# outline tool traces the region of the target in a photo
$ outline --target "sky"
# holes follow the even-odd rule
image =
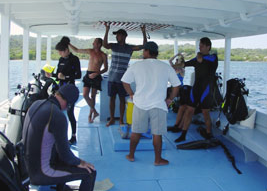
[[[267,34],[263,34],[265,35],[259,35],[247,37],[237,38],[233,38],[231,42],[231,47],[234,48],[239,48],[254,49],[259,48],[263,49],[267,49]],[[11,22],[11,35],[16,35],[23,34],[23,29],[17,25],[15,23]],[[212,42],[212,46],[217,48],[222,47],[224,47],[224,40],[213,40]],[[134,44],[142,44],[142,39],[134,38],[129,38],[128,36],[127,41],[127,43]],[[163,40],[155,40],[157,44],[174,44],[174,42],[173,40],[169,40],[165,39]],[[184,44],[189,43],[194,45],[196,43],[193,41],[179,41],[178,44],[178,46]],[[36,37],[36,34],[32,33],[30,33],[30,35]],[[79,37],[82,38],[95,38],[93,37]]]

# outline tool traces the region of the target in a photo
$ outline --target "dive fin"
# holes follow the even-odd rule
[[[194,141],[183,144],[177,145],[177,149],[187,150],[202,149],[207,149],[213,147],[219,146],[220,145],[220,141],[216,139],[211,139],[207,140],[202,140]]]

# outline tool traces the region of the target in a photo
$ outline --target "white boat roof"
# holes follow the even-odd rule
[[[40,33],[44,35],[68,35],[91,36],[103,36],[105,31],[103,23],[106,21],[111,22],[111,31],[124,27],[131,37],[142,37],[140,30],[140,25],[146,24],[150,37],[157,39],[168,39],[195,40],[207,35],[212,39],[222,39],[226,37],[233,38],[267,33],[267,0],[0,0],[0,12],[9,7],[10,11],[11,20],[23,27],[29,27],[31,32]]]

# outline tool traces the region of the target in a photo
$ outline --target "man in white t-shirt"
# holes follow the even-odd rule
[[[150,123],[151,128],[151,132],[153,135],[153,142],[155,153],[155,160],[154,165],[167,165],[169,162],[161,157],[162,147],[162,135],[167,132],[167,113],[168,109],[167,106],[177,94],[180,83],[173,68],[168,64],[161,61],[157,60],[158,50],[158,45],[154,42],[147,42],[144,46],[143,56],[144,60],[132,64],[127,70],[121,80],[125,89],[133,100],[134,106],[133,114],[132,131],[130,143],[130,153],[125,157],[130,161],[134,162],[134,154],[142,133],[146,133],[148,129],[148,123]],[[167,86],[169,81],[173,88],[172,93],[166,101]],[[136,91],[133,92],[130,85],[132,83],[136,83]]]

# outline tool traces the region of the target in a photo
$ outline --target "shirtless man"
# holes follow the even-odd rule
[[[83,90],[83,96],[85,99],[90,108],[90,112],[88,118],[89,123],[93,123],[94,119],[99,115],[95,108],[95,99],[97,91],[98,90],[102,91],[101,90],[101,83],[102,79],[101,74],[105,73],[108,69],[108,64],[107,55],[103,52],[101,51],[102,43],[103,42],[101,38],[96,38],[93,43],[93,49],[79,49],[77,48],[71,44],[69,44],[70,48],[75,52],[85,54],[89,54],[90,58],[89,59],[88,67],[86,75],[83,78],[84,85]],[[90,90],[91,88],[91,97],[89,97]],[[101,68],[104,63],[104,67],[101,71]]]

